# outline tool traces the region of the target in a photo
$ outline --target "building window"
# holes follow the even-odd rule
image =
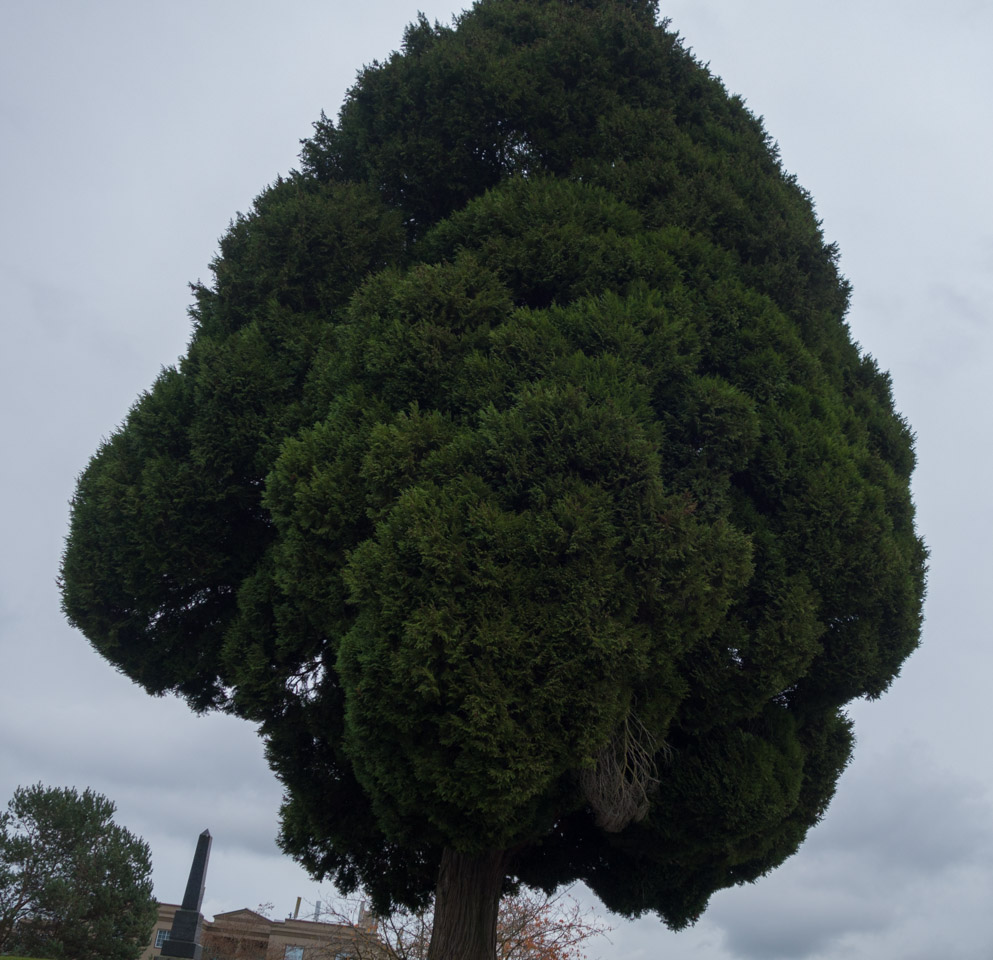
[[[304,950],[303,946],[285,946],[283,956],[284,960],[303,960]]]
[[[170,938],[170,929],[159,929],[156,933],[155,943],[154,944],[155,948],[161,948],[165,941]]]

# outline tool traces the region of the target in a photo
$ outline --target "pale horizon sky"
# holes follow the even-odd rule
[[[270,182],[296,165],[299,145],[323,109],[333,117],[361,65],[389,55],[418,11],[446,23],[458,8],[443,2],[376,0],[350,5],[310,0],[175,0],[171,2],[6,0],[0,48],[0,398],[5,442],[0,479],[0,803],[20,784],[91,786],[117,803],[119,821],[151,844],[156,895],[169,903],[181,899],[198,833],[208,827],[214,836],[204,914],[273,902],[276,917],[291,913],[296,898],[328,900],[330,884],[317,885],[274,846],[280,793],[250,724],[227,716],[196,717],[175,698],[150,698],[101,660],[61,617],[56,579],[75,478],[159,371],[186,351],[190,282],[203,278],[229,220]],[[914,482],[920,529],[932,553],[923,644],[879,702],[852,704],[859,747],[827,815],[794,858],[756,884],[721,892],[695,928],[673,935],[651,916],[632,921],[603,914],[614,928],[609,939],[590,946],[589,957],[714,960],[985,960],[993,955],[993,764],[988,753],[993,655],[985,603],[993,574],[990,397],[993,380],[993,190],[988,169],[993,151],[993,3],[949,0],[940,9],[911,0],[816,5],[779,0],[675,0],[660,7],[697,56],[763,117],[787,168],[810,193],[855,291],[849,318],[854,337],[892,373],[897,406],[917,433],[919,465]]]

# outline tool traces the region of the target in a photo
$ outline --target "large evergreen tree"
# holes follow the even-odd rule
[[[481,0],[449,29],[420,20],[407,30],[401,52],[362,71],[335,123],[323,116],[303,148],[302,169],[268,187],[222,239],[212,286],[196,286],[193,341],[178,367],[166,369],[80,476],[63,568],[65,611],[102,654],[151,692],[178,691],[196,710],[222,708],[260,723],[272,767],[287,788],[281,835],[284,849],[346,891],[362,884],[382,911],[437,899],[433,959],[491,957],[500,889],[517,881],[546,889],[580,878],[619,913],[655,911],[673,928],[692,921],[716,889],[756,878],[789,857],[824,811],[853,745],[844,703],[882,694],[918,641],[926,553],[913,528],[911,433],[893,408],[889,380],[852,342],[844,319],[849,294],[805,192],[784,172],[762,124],[685,50],[649,0]]]

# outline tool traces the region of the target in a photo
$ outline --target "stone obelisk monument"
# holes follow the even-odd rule
[[[159,956],[164,957],[189,958],[193,960],[201,960],[202,954],[201,938],[202,916],[200,912],[205,886],[205,880],[210,848],[212,840],[209,830],[204,830],[199,838],[181,908],[176,911],[169,937],[163,942]]]

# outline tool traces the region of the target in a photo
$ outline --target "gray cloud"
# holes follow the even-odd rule
[[[813,831],[808,843],[812,851],[826,856],[857,855],[862,862],[871,862],[877,869],[891,871],[896,882],[909,882],[915,875],[930,875],[950,867],[988,858],[993,848],[993,807],[986,786],[944,767],[932,755],[928,744],[902,743],[882,755],[860,757],[854,769],[845,776],[843,786],[823,823]]]
[[[802,853],[756,884],[716,896],[707,917],[724,931],[726,949],[741,960],[803,960],[829,954],[834,947],[856,950],[856,945],[885,940],[906,927],[914,913],[939,921],[929,892],[935,888],[960,891],[980,864],[986,870],[993,845],[990,798],[984,785],[943,767],[923,744],[901,743],[885,752],[859,755],[854,767],[844,775],[838,795],[822,823],[811,832]]]
[[[752,960],[800,960],[818,955],[826,948],[853,933],[873,933],[885,929],[893,918],[893,908],[878,899],[869,902],[854,892],[842,890],[832,884],[792,886],[780,881],[770,885],[777,889],[764,891],[760,901],[764,909],[757,909],[748,897],[738,897],[734,907],[722,911],[716,921],[724,930],[726,947],[734,957]],[[769,899],[776,892],[775,909],[769,909]]]

